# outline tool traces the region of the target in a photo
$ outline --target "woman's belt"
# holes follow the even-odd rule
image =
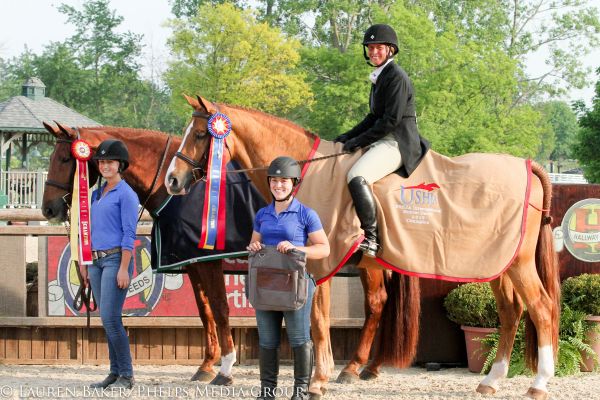
[[[115,247],[110,249],[104,250],[92,251],[92,256],[93,260],[95,260],[114,254],[121,252],[121,247]]]

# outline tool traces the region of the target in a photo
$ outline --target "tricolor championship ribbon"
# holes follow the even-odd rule
[[[226,176],[224,153],[226,137],[230,134],[232,127],[230,119],[224,113],[215,113],[208,119],[208,130],[212,137],[209,151],[204,204],[202,216],[203,224],[198,248],[223,250],[225,245],[225,226],[226,198],[225,194]]]
[[[76,166],[74,178],[71,211],[71,226],[70,239],[72,260],[78,259],[80,265],[92,264],[91,233],[90,214],[89,187],[89,174],[87,166],[87,162],[91,157],[91,149],[89,144],[83,140],[77,139],[72,145],[71,151],[76,160]]]

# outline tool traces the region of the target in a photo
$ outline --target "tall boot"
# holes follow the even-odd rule
[[[261,386],[260,395],[256,400],[269,400],[275,398],[275,390],[277,386],[277,382],[279,371],[279,348],[275,349],[267,349],[259,346],[259,365]]]
[[[365,235],[365,240],[361,243],[360,248],[367,257],[376,257],[379,246],[378,239],[377,210],[372,191],[367,181],[361,176],[356,176],[347,184],[355,207],[355,209]]]
[[[308,391],[314,362],[313,353],[313,346],[312,341],[308,341],[308,342],[300,346],[293,348],[294,362],[294,391],[291,400],[306,400],[310,397]]]

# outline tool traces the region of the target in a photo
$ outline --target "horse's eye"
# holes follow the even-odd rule
[[[61,158],[61,161],[64,163],[66,163],[70,161],[71,159],[71,157],[67,156],[65,156]]]
[[[195,135],[195,139],[197,140],[201,140],[205,135],[205,133],[200,131],[197,131]]]

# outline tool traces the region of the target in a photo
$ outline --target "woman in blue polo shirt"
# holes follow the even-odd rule
[[[138,196],[122,178],[121,174],[128,166],[128,150],[123,142],[111,138],[100,143],[94,157],[98,162],[99,171],[106,182],[101,188],[93,192],[91,208],[91,236],[94,261],[86,273],[82,267],[83,278],[90,283],[99,309],[108,344],[110,363],[110,374],[101,382],[93,384],[90,387],[101,388],[112,387],[130,389],[134,384],[132,364],[128,337],[121,319],[122,312],[133,270],[133,252],[136,235],[137,215],[139,203]]]
[[[276,246],[278,251],[285,253],[293,248],[305,252],[308,259],[320,259],[329,256],[329,243],[317,213],[313,210],[305,206],[292,196],[293,190],[300,183],[301,171],[298,163],[290,157],[277,157],[270,165],[267,173],[270,190],[274,201],[269,205],[259,210],[255,218],[253,234],[247,249],[255,252],[260,250],[263,244]],[[312,345],[310,334],[310,317],[315,284],[310,278],[307,301],[303,307],[295,311],[272,311],[256,310],[256,315],[259,338],[259,363],[261,386],[261,394],[259,399],[270,399],[274,397],[279,370],[279,350],[282,319],[285,319],[288,338],[294,354],[294,392],[292,399],[308,399],[308,389],[313,366]],[[308,238],[312,244],[306,246]]]

